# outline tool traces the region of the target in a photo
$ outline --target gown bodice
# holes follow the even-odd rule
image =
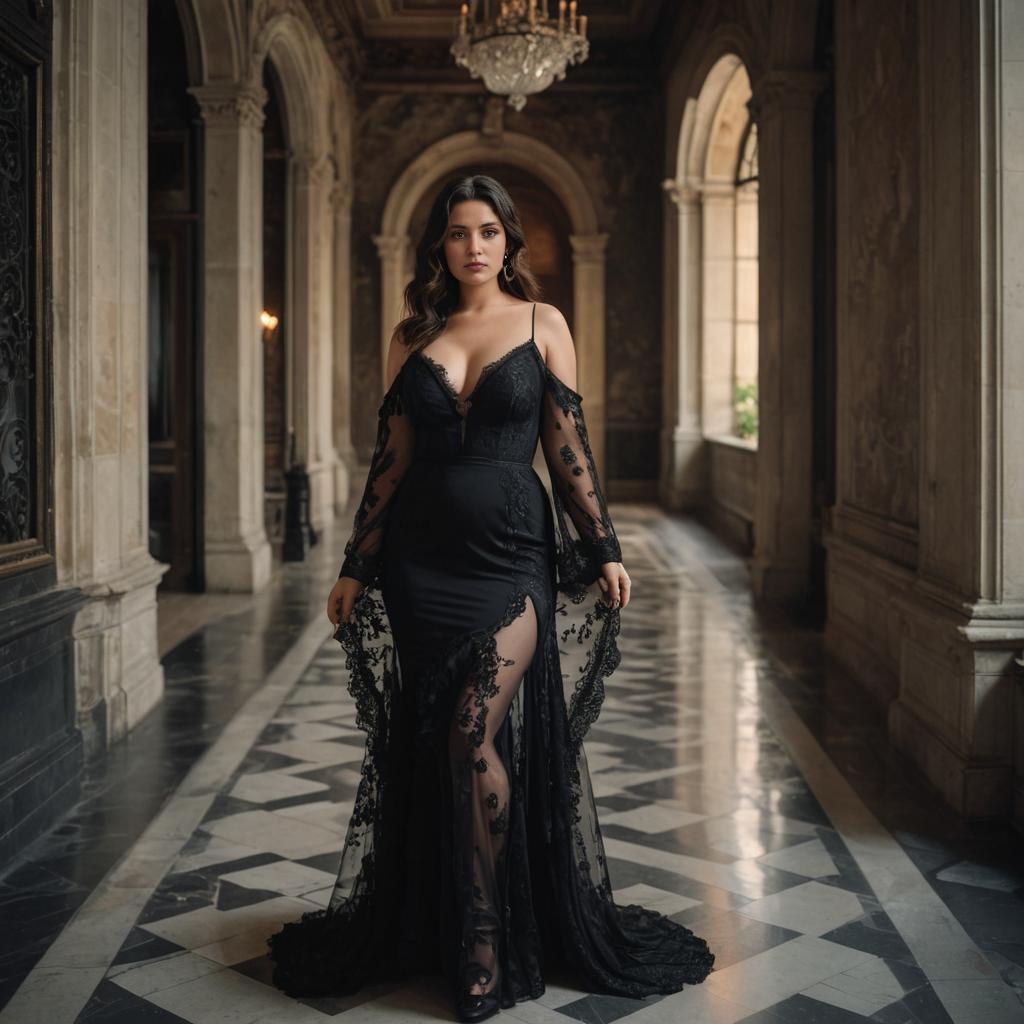
[[[483,367],[470,393],[458,395],[444,366],[422,348],[408,356],[389,386],[378,412],[377,440],[364,491],[339,575],[371,583],[377,578],[383,558],[383,543],[394,499],[411,467],[421,462],[478,458],[525,464],[532,462],[539,440],[550,480],[556,537],[556,576],[559,589],[572,594],[596,580],[604,563],[621,561],[621,551],[598,477],[582,409],[583,397],[549,369],[532,335]]]
[[[416,429],[415,457],[430,460],[458,458],[462,456],[490,458],[529,464],[535,454],[541,427],[541,401],[544,389],[543,359],[531,337],[484,366],[476,383],[464,399],[458,395],[443,364],[433,359],[424,348],[413,353],[403,367],[402,393]]]

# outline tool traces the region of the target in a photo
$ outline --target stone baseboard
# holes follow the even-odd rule
[[[261,526],[249,537],[207,542],[204,553],[206,587],[209,592],[224,592],[256,593],[269,581],[272,569],[271,547]]]
[[[890,741],[916,765],[949,806],[966,819],[1006,818],[1011,812],[1012,772],[1010,763],[973,761],[955,749],[909,707],[897,700],[889,708],[888,722]]]
[[[90,600],[76,617],[74,629],[77,723],[82,732],[87,757],[93,757],[126,735],[161,699],[164,687],[164,672],[158,656],[156,587],[167,567],[147,555],[116,578],[93,582],[82,587]]]

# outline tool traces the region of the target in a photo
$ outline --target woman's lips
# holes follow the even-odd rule
[[[480,263],[470,263],[466,265],[466,269],[482,269],[487,265]]]

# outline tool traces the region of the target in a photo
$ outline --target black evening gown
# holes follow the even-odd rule
[[[440,970],[456,996],[490,972],[484,991],[497,991],[502,1008],[544,993],[544,969],[557,964],[572,970],[588,991],[639,997],[673,991],[706,978],[715,956],[691,930],[647,908],[614,904],[582,741],[601,708],[606,677],[619,665],[619,609],[607,605],[597,584],[601,564],[622,558],[598,479],[578,395],[548,368],[532,336],[484,367],[469,397],[458,396],[443,366],[421,349],[407,358],[380,405],[376,446],[340,574],[364,581],[349,621],[338,626],[359,726],[368,734],[360,780],[334,892],[327,909],[309,912],[268,939],[275,984],[294,996],[349,994],[369,983]],[[550,480],[550,494],[532,464],[539,438]]]

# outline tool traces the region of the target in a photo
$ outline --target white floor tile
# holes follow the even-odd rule
[[[222,875],[221,880],[247,888],[274,892],[290,896],[304,895],[327,886],[333,886],[336,876],[305,865],[283,860]]]
[[[278,714],[274,717],[273,722],[284,724],[302,722],[322,721],[350,713],[352,708],[350,703],[322,703],[294,705],[289,702],[282,706]]]
[[[737,909],[737,913],[767,923],[794,930],[807,935],[821,935],[862,916],[865,912],[856,895],[815,881],[811,881],[748,903]]]
[[[147,997],[163,988],[170,988],[222,970],[222,965],[189,952],[180,952],[155,960],[146,961],[140,964],[131,964],[112,969],[108,976],[122,988],[138,997]]]
[[[253,803],[262,804],[324,790],[328,788],[324,783],[276,771],[268,771],[241,775],[230,792],[231,796]]]
[[[229,841],[238,842],[258,851],[273,853],[285,858],[298,860],[337,850],[340,846],[337,831],[292,818],[288,819],[276,813],[260,810],[253,810],[205,822],[200,827],[204,830]]]
[[[801,995],[868,1017],[901,998],[904,993],[903,987],[885,962],[879,959],[866,961],[845,972],[833,976],[804,990]]]
[[[1022,1024],[1024,1020],[1024,1009],[1014,992],[1000,979],[986,980],[949,980],[933,982],[933,989],[956,1024]]]
[[[878,959],[869,954],[815,937],[801,936],[711,974],[703,984],[716,994],[754,1010],[765,1009],[821,981],[867,960]]]
[[[283,896],[255,904],[224,910],[209,906],[140,925],[144,930],[190,950],[194,950],[213,942],[245,934],[256,934],[264,938],[279,930],[284,922],[298,919],[302,913],[312,910],[312,904],[298,898]]]
[[[703,815],[655,804],[649,804],[623,811],[602,814],[600,819],[603,824],[615,824],[646,833],[654,834],[672,830],[704,819]]]
[[[811,878],[829,877],[837,874],[836,865],[820,839],[815,838],[806,842],[783,848],[758,858],[759,863]]]
[[[172,873],[180,873],[198,870],[216,864],[221,864],[254,856],[266,851],[261,849],[210,835],[208,843],[202,851],[181,855],[175,862],[172,868]]]
[[[1010,871],[964,861],[946,868],[936,874],[939,880],[1004,892],[1013,892],[1024,885],[1024,873]]]
[[[709,989],[706,981],[700,985],[687,987],[635,1012],[622,1020],[622,1024],[734,1024],[751,1014],[751,1009]]]
[[[613,892],[615,902],[622,905],[637,904],[667,916],[675,914],[700,904],[700,901],[642,883],[639,883]]]
[[[298,740],[289,740],[260,746],[255,749],[288,756],[306,762],[314,762],[321,766],[343,764],[362,760],[365,748],[338,742],[325,741],[319,742],[310,742]]]

